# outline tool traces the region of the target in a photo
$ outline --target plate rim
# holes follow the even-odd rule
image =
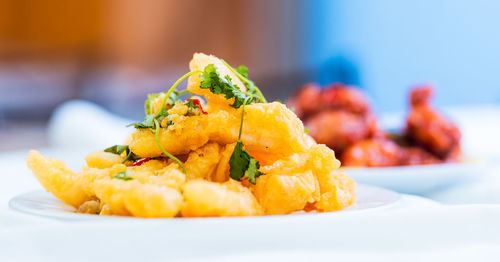
[[[23,214],[26,214],[42,218],[47,218],[62,221],[76,222],[79,221],[102,221],[115,220],[117,219],[125,221],[140,220],[162,221],[203,220],[234,220],[249,219],[256,220],[265,218],[267,219],[271,218],[271,219],[287,217],[287,218],[296,217],[313,216],[315,217],[336,216],[344,214],[351,214],[361,212],[372,212],[391,208],[397,205],[402,200],[402,195],[395,191],[385,188],[377,186],[365,184],[357,184],[356,189],[375,190],[389,194],[391,199],[390,202],[377,206],[360,209],[351,208],[357,203],[355,203],[343,210],[328,212],[303,212],[299,211],[296,213],[281,215],[242,216],[230,217],[194,217],[184,218],[180,217],[166,218],[147,218],[127,216],[118,216],[114,215],[108,216],[103,216],[70,212],[66,212],[62,211],[53,213],[40,211],[24,207],[18,203],[21,198],[33,194],[38,194],[42,193],[47,194],[60,201],[63,205],[67,205],[57,198],[51,193],[42,189],[31,190],[17,195],[13,197],[7,202],[10,209]]]

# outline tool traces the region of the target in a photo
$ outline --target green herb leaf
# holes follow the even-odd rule
[[[248,104],[252,102],[245,93],[240,90],[239,87],[233,84],[230,76],[228,76],[221,78],[216,68],[213,64],[208,64],[204,69],[200,76],[201,80],[200,88],[205,89],[209,89],[212,93],[217,94],[223,94],[227,100],[228,99],[235,98],[234,102],[231,106],[235,108],[240,108],[245,102]]]
[[[107,152],[115,154],[120,155],[124,152],[126,152],[126,156],[122,163],[124,163],[127,161],[134,161],[140,158],[131,151],[128,145],[114,145],[114,146],[104,149],[105,152]]]
[[[125,151],[127,151],[127,155],[130,150],[128,145],[115,145],[108,148],[104,149],[105,152],[107,152],[115,154],[120,155]]]
[[[243,77],[248,78],[248,68],[246,66],[242,65],[241,65],[235,69],[237,70],[236,71],[243,76]]]
[[[164,108],[162,108],[160,112],[157,114],[152,114],[146,115],[145,119],[141,122],[140,123],[132,124],[135,128],[147,128],[151,129],[155,128],[154,124],[154,120],[159,120],[160,123],[162,121],[164,117],[168,116],[168,113],[166,109]]]
[[[155,117],[155,115],[153,114],[148,114],[150,115],[146,115],[146,116],[142,122],[134,124],[132,125],[136,128],[153,128],[153,121]]]
[[[260,163],[252,157],[251,156],[248,168],[245,172],[245,178],[246,176],[249,180],[249,182],[255,185],[256,183],[256,178],[264,174],[260,170],[259,172],[260,164]]]
[[[243,143],[240,141],[238,141],[233,152],[229,161],[230,167],[230,177],[235,180],[240,181],[243,177],[247,177],[250,183],[255,184],[256,182],[256,178],[264,174],[258,170],[260,166],[259,162],[249,155],[247,151],[243,149]]]
[[[162,122],[164,118],[168,116],[168,113],[166,109],[164,108],[162,108],[160,112],[153,118],[157,120],[161,123]]]
[[[304,131],[307,135],[308,134],[310,133],[310,129],[306,127],[305,126]]]
[[[122,172],[118,172],[114,177],[114,178],[123,180],[128,181],[128,180],[132,180],[133,178],[129,176],[133,173],[130,171],[120,171]]]

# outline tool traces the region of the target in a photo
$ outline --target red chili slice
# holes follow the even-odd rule
[[[148,157],[144,158],[143,158],[135,161],[132,165],[133,166],[138,166],[146,162],[150,161],[150,158]]]
[[[203,114],[209,114],[203,110],[200,100],[196,99],[188,99],[185,101],[192,101],[194,105],[198,106],[200,110]]]

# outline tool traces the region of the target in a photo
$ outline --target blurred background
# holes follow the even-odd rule
[[[500,64],[500,35],[498,31],[500,2],[481,0],[477,1],[427,0],[422,1],[302,0],[214,0],[210,1],[138,0],[0,0],[0,142],[0,150],[48,146],[46,126],[53,110],[66,100],[81,99],[92,101],[123,117],[138,119],[143,117],[143,103],[146,94],[165,90],[180,76],[188,71],[188,64],[193,52],[212,53],[234,65],[245,64],[250,68],[250,76],[270,99],[284,99],[304,83],[312,81],[325,85],[336,81],[359,86],[371,97],[376,111],[380,113],[406,110],[408,88],[419,83],[434,83],[437,88],[436,105],[446,106],[500,103],[500,78],[496,75]]]

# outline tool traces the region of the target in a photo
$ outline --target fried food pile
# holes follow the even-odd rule
[[[389,133],[379,128],[367,98],[361,91],[356,88],[337,83],[323,88],[315,84],[307,84],[300,88],[289,100],[287,104],[294,108],[298,116],[305,122],[305,126],[310,130],[310,135],[319,143],[326,144],[338,154],[344,166],[366,166],[371,167],[432,164],[448,162],[456,162],[461,160],[460,139],[460,132],[456,125],[447,119],[433,108],[430,102],[433,92],[433,88],[429,86],[422,86],[414,88],[410,94],[410,110],[406,122],[406,126],[400,134]]]
[[[243,216],[288,214],[299,211],[312,211],[321,212],[341,210],[355,202],[355,182],[345,174],[336,171],[340,166],[334,152],[326,146],[314,142],[305,132],[301,120],[283,104],[276,102],[268,103],[260,91],[248,77],[248,70],[244,67],[232,68],[223,60],[197,52],[190,63],[191,71],[179,79],[167,92],[149,95],[145,105],[146,116],[143,122],[134,124],[135,130],[124,145],[117,145],[91,153],[86,158],[86,164],[81,172],[73,172],[60,160],[45,157],[35,150],[30,151],[27,164],[44,187],[55,196],[83,213],[144,217],[182,217]],[[188,77],[187,91],[176,91],[176,85]],[[190,98],[184,101],[178,97],[190,93]],[[206,98],[207,104],[198,96]]]

